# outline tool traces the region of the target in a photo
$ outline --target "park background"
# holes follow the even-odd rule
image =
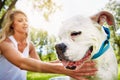
[[[117,29],[119,29],[120,27],[120,0],[0,0],[0,27],[1,29],[1,24],[4,16],[7,11],[15,8],[23,11],[28,15],[30,27],[31,40],[32,40],[41,59],[41,60],[49,62],[57,59],[56,52],[54,47],[55,43],[59,41],[58,36],[57,36],[59,28],[62,22],[63,21],[68,18],[75,15],[80,15],[89,16],[94,14],[102,10],[106,10],[111,12],[114,16],[116,24]],[[118,61],[119,71],[118,69],[119,74],[118,75],[119,79],[117,80],[120,80],[120,40],[120,35],[115,34],[115,31],[110,26],[111,34],[111,38],[110,40]],[[56,76],[62,76],[58,74],[42,73],[28,72],[27,79],[28,80],[49,80],[49,78]]]

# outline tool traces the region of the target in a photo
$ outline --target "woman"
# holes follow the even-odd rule
[[[61,63],[51,63],[43,62],[40,60],[38,55],[35,50],[34,46],[31,41],[30,42],[28,38],[29,34],[29,29],[28,22],[26,14],[21,11],[17,10],[12,11],[8,11],[8,12],[5,17],[2,26],[2,28],[0,36],[0,80],[26,80],[26,70],[29,71],[40,72],[49,73],[53,73],[64,74],[72,77],[78,80],[88,80],[81,76],[89,76],[94,75],[97,70],[96,70],[94,62],[91,61],[84,64],[82,68],[79,70],[71,71],[73,70],[68,70],[63,67]]]

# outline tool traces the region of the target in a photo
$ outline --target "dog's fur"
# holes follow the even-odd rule
[[[105,15],[107,19],[106,18],[106,22],[110,25],[112,25],[114,24],[114,20],[113,16],[109,12],[103,11],[101,11],[101,12],[96,15],[95,15],[91,17],[75,16],[65,21],[59,32],[60,32],[59,35],[61,42],[62,43],[57,44],[56,47],[56,51],[58,55],[58,57],[66,68],[73,69],[79,69],[81,65],[74,65],[75,62],[80,61],[82,62],[79,64],[83,64],[86,60],[90,60],[90,59],[99,49],[101,45],[106,38],[106,34],[101,25],[103,25],[104,24],[99,24],[101,15]],[[94,77],[90,77],[89,80],[117,80],[118,73],[117,66],[117,61],[113,50],[111,46],[110,47],[103,55],[102,55],[96,59],[93,60],[96,61],[96,66],[98,70],[95,76]],[[85,57],[87,51],[89,51],[89,50],[92,45],[92,49],[93,49],[90,55],[92,56],[88,58],[87,59],[82,61],[83,57]],[[68,64],[71,63],[72,65]],[[75,66],[72,66],[73,65]]]

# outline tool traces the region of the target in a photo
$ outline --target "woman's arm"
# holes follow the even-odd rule
[[[34,46],[32,42],[30,42],[29,45],[29,51],[30,49],[29,53],[30,57],[36,59],[40,60],[38,53],[36,51]]]
[[[75,71],[71,70],[68,70],[63,67],[61,63],[53,63],[55,64],[51,63],[43,62],[39,60],[31,58],[24,57],[21,52],[18,51],[14,46],[14,45],[8,42],[4,42],[0,43],[0,50],[1,48],[2,56],[3,54],[5,58],[13,64],[20,68],[21,69],[30,71],[39,72],[53,73],[62,74],[68,75],[78,80],[82,80],[82,77],[81,76],[85,75],[83,76],[90,75],[94,75],[96,71],[96,67],[95,69],[93,62],[90,63],[85,65],[84,67],[79,70]],[[88,69],[86,68],[87,66],[88,68]],[[91,64],[93,65],[90,65]]]

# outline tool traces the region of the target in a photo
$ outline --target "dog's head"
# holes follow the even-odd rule
[[[91,59],[91,55],[92,57],[97,50],[98,50],[100,45],[101,45],[102,41],[106,39],[106,34],[102,27],[103,23],[106,22],[110,25],[114,25],[114,20],[113,16],[109,12],[103,11],[99,13],[98,14],[91,17],[76,16],[69,19],[64,22],[59,32],[60,32],[59,35],[61,42],[55,46],[58,57],[66,68],[71,69],[76,69],[80,67],[84,62]]]

